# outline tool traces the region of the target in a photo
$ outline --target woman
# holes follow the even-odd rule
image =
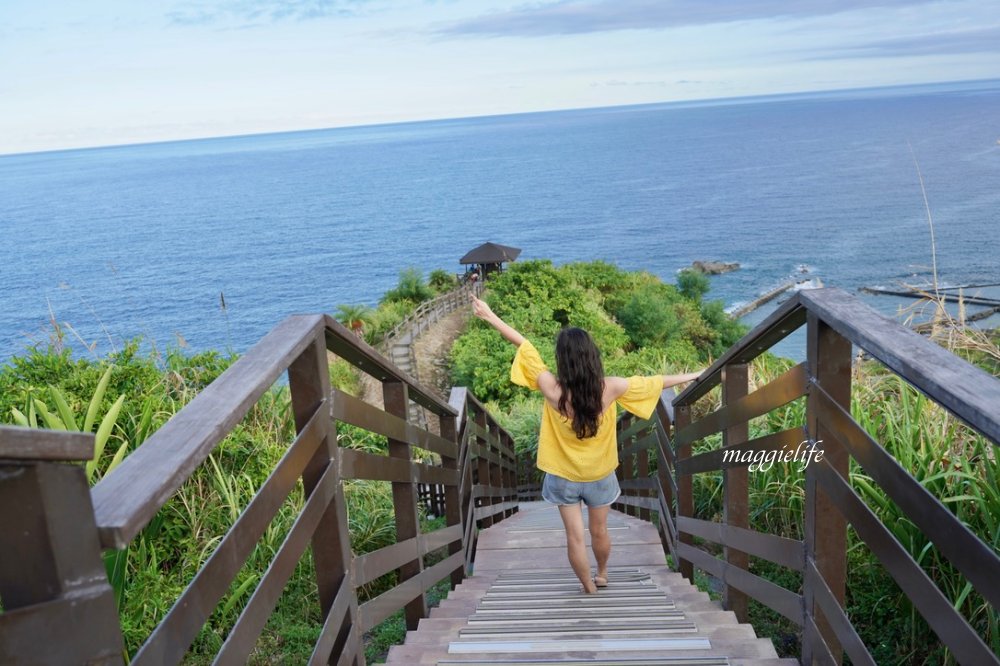
[[[700,373],[625,378],[604,376],[600,353],[588,334],[580,328],[564,328],[556,340],[557,377],[547,369],[536,348],[517,331],[497,316],[484,301],[472,296],[474,314],[488,323],[518,349],[510,373],[514,383],[542,392],[544,399],[536,466],[545,473],[542,494],[545,500],[558,506],[566,530],[568,560],[587,594],[607,585],[607,569],[611,546],[607,528],[607,519],[610,507],[621,493],[615,471],[618,465],[615,425],[617,404],[644,419],[651,415],[663,389],[696,379]],[[585,546],[581,500],[588,505],[589,525],[597,570],[592,578]]]

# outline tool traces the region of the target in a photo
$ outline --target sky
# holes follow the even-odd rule
[[[1000,0],[326,0],[116,1],[2,0],[0,4],[0,154],[430,119],[946,81],[1000,78]]]

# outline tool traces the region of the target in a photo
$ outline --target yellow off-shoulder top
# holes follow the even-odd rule
[[[543,408],[536,464],[540,470],[577,482],[601,480],[618,467],[615,425],[616,417],[615,402],[600,417],[597,434],[592,437],[579,439],[574,432],[571,419],[564,417],[545,400]],[[615,401],[620,406],[643,419],[650,417],[662,392],[663,375],[628,377],[628,390]],[[547,369],[537,350],[530,341],[525,340],[518,348],[511,369],[511,382],[538,391],[537,377]]]

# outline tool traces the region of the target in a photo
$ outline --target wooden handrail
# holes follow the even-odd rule
[[[402,607],[410,629],[427,613],[423,594],[443,577],[459,584],[473,558],[475,528],[492,524],[516,512],[517,472],[511,439],[469,391],[456,388],[450,405],[410,377],[330,316],[300,315],[287,318],[191,401],[93,488],[87,489],[83,468],[51,462],[92,457],[94,436],[0,427],[0,467],[20,472],[0,475],[0,523],[15,528],[0,531],[0,591],[5,611],[0,614],[0,662],[121,661],[122,637],[113,596],[99,551],[126,547],[269,389],[287,372],[297,436],[191,583],[134,657],[134,664],[179,663],[300,477],[305,491],[304,507],[220,650],[219,661],[243,663],[249,655],[295,565],[311,541],[324,626],[312,658],[326,664],[339,637],[345,636],[334,662],[359,664],[363,632]],[[391,481],[399,542],[357,558],[351,553],[343,481],[350,479]],[[384,411],[330,387],[328,352],[334,353],[383,383]],[[338,447],[335,426],[342,421],[388,438],[388,456]],[[440,488],[436,508],[444,510],[448,526],[422,534],[417,510],[422,488]],[[395,570],[400,582],[388,592],[360,604],[357,593],[359,586]],[[430,432],[408,420],[410,400],[438,415],[439,432]],[[448,548],[445,559],[425,570],[423,556],[439,548]],[[414,460],[413,447],[436,453],[440,464]],[[59,534],[71,515],[73,531]],[[23,529],[23,521],[48,529]],[[59,626],[59,641],[48,634]],[[29,565],[35,559],[53,567]],[[32,492],[50,499],[27,498]],[[78,591],[83,580],[88,594]]]
[[[856,664],[874,662],[843,609],[846,584],[846,539],[848,522],[961,664],[996,664],[1000,661],[851,487],[847,477],[851,458],[994,608],[1000,607],[1000,559],[993,547],[974,534],[850,416],[852,343],[987,438],[995,446],[1000,445],[1000,381],[928,340],[882,316],[857,299],[835,288],[799,292],[737,343],[673,401],[675,424],[662,400],[653,419],[645,423],[625,416],[618,427],[623,495],[619,503],[623,511],[644,517],[647,509],[656,510],[663,545],[682,573],[692,579],[695,566],[723,579],[723,603],[745,621],[747,599],[754,599],[803,627],[802,663],[839,663],[844,653]],[[747,460],[725,460],[726,452],[790,451],[809,441],[823,441],[825,456],[805,467],[805,521],[802,541],[749,530],[747,511]],[[748,394],[746,364],[804,324],[807,335],[807,361]],[[719,471],[724,475],[723,523],[706,522],[694,516],[692,475]],[[749,440],[748,421],[801,397],[806,400],[806,420],[802,425]],[[748,571],[748,554],[805,574],[801,593],[784,589]],[[722,386],[722,407],[694,420],[692,407],[715,386]],[[655,501],[636,461],[654,450],[657,455]],[[723,446],[694,456],[691,444],[721,433]],[[723,547],[722,559],[694,546],[694,536]]]

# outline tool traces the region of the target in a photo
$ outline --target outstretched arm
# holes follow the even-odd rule
[[[699,377],[702,371],[672,375],[663,375],[663,387],[664,389],[672,387],[678,384],[680,384],[695,380]]]
[[[524,342],[525,338],[515,329],[509,325],[493,312],[487,303],[473,295],[471,295],[474,314],[488,323],[492,326],[507,340],[516,346],[520,346]]]

